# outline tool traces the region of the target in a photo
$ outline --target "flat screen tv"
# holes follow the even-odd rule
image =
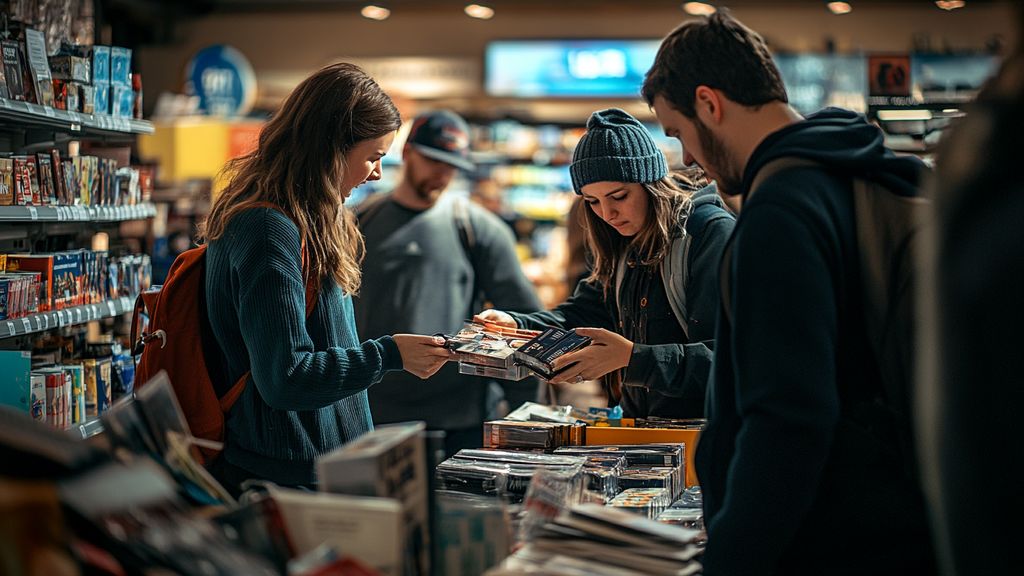
[[[638,98],[644,76],[652,64],[659,45],[659,40],[580,39],[576,40],[502,40],[488,43],[485,55],[485,89],[488,96],[516,98]]]

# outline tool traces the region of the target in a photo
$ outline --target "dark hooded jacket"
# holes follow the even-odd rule
[[[920,489],[902,464],[893,419],[879,409],[879,369],[872,357],[863,323],[851,175],[875,180],[900,195],[915,196],[924,167],[917,158],[897,156],[884,147],[882,131],[851,111],[827,109],[769,135],[754,151],[744,171],[744,205],[722,265],[729,289],[719,313],[713,379],[708,391],[708,423],[697,449],[697,469],[703,490],[708,542],[704,563],[707,576],[774,574],[928,574],[934,571]],[[825,167],[794,167],[770,175],[752,195],[749,187],[761,167],[780,156],[814,160]]]

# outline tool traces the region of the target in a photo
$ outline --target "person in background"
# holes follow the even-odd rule
[[[391,144],[401,119],[391,100],[372,79],[354,65],[341,63],[325,67],[300,83],[260,133],[257,149],[228,165],[229,183],[214,203],[201,233],[207,243],[205,293],[210,327],[223,355],[221,383],[234,383],[251,370],[250,381],[226,418],[225,448],[212,469],[222,482],[234,492],[246,478],[266,479],[285,486],[316,487],[315,459],[373,428],[365,391],[387,372],[404,369],[419,379],[437,372],[449,356],[441,340],[430,336],[395,335],[359,342],[356,335],[351,298],[360,288],[359,262],[363,241],[344,202],[356,185],[381,178],[381,159]],[[311,314],[306,314],[306,298],[316,298]]]
[[[626,417],[696,418],[704,415],[705,392],[711,364],[715,315],[718,305],[718,263],[734,222],[712,185],[706,185],[700,172],[670,176],[664,156],[644,126],[626,112],[608,108],[591,114],[586,132],[575,149],[570,171],[574,189],[586,202],[585,219],[589,247],[593,255],[593,272],[578,284],[572,298],[548,311],[527,314],[489,309],[478,315],[483,319],[507,325],[533,329],[549,327],[572,328],[593,340],[592,345],[557,359],[555,369],[565,369],[553,380],[557,382],[583,382],[622,370],[621,404]],[[667,258],[684,258],[673,264],[690,269],[684,292],[687,312],[685,322],[676,316],[661,272]],[[672,249],[673,239],[685,233],[691,235],[689,253],[676,254]]]
[[[922,473],[943,574],[953,576],[980,574],[1012,574],[1021,572],[1016,529],[1005,529],[1004,520],[1024,514],[1024,495],[1019,488],[1024,462],[1019,456],[1024,436],[1018,408],[1024,404],[1024,387],[1020,386],[1024,357],[1019,353],[1024,315],[1024,214],[1024,175],[1017,166],[1020,135],[1024,127],[1024,46],[1019,39],[1017,49],[1008,56],[996,77],[988,82],[949,134],[943,136],[936,159],[936,177],[933,181],[936,224],[928,239],[930,258],[925,259],[923,322],[918,347],[922,355],[916,394]],[[1024,33],[1024,5],[1016,6],[1017,39]]]
[[[485,301],[516,310],[531,311],[541,307],[531,285],[521,271],[510,229],[493,214],[463,198],[444,197],[457,171],[474,168],[468,158],[469,130],[465,120],[448,110],[438,110],[415,117],[403,153],[404,169],[401,181],[392,192],[369,197],[357,210],[359,225],[366,237],[367,256],[363,270],[364,289],[355,303],[357,325],[361,334],[373,337],[397,331],[454,334]],[[492,415],[503,395],[502,387],[491,380],[459,374],[454,362],[424,384],[405,374],[389,374],[369,393],[372,410],[376,422],[425,421],[429,429],[446,432],[446,451],[450,455],[462,448],[482,446],[482,423]],[[534,385],[530,383],[529,399],[535,398]]]
[[[722,265],[722,307],[718,318],[713,379],[708,394],[708,422],[697,447],[696,464],[701,483],[708,540],[702,562],[706,576],[780,574],[932,574],[935,569],[921,491],[908,467],[914,457],[900,454],[901,432],[911,425],[882,403],[881,368],[873,353],[865,324],[853,205],[852,176],[869,178],[904,196],[915,196],[925,167],[916,157],[900,157],[884,147],[883,133],[859,114],[830,107],[804,119],[789,105],[785,86],[763,39],[721,9],[710,17],[686,22],[664,39],[641,90],[667,135],[682,142],[685,163],[700,165],[727,196],[742,196],[742,209]],[[762,167],[774,159],[793,157],[814,161],[767,174],[753,194],[753,183]]]

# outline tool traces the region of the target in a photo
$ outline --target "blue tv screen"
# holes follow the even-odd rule
[[[496,97],[527,98],[638,98],[644,76],[653,63],[660,41],[656,40],[509,40],[489,42],[485,56],[485,88],[488,95]]]

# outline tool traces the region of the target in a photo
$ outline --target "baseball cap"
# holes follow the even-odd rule
[[[468,159],[469,147],[469,126],[460,116],[449,110],[438,110],[418,115],[414,120],[407,140],[408,144],[425,156],[465,170],[473,170],[474,164]]]

